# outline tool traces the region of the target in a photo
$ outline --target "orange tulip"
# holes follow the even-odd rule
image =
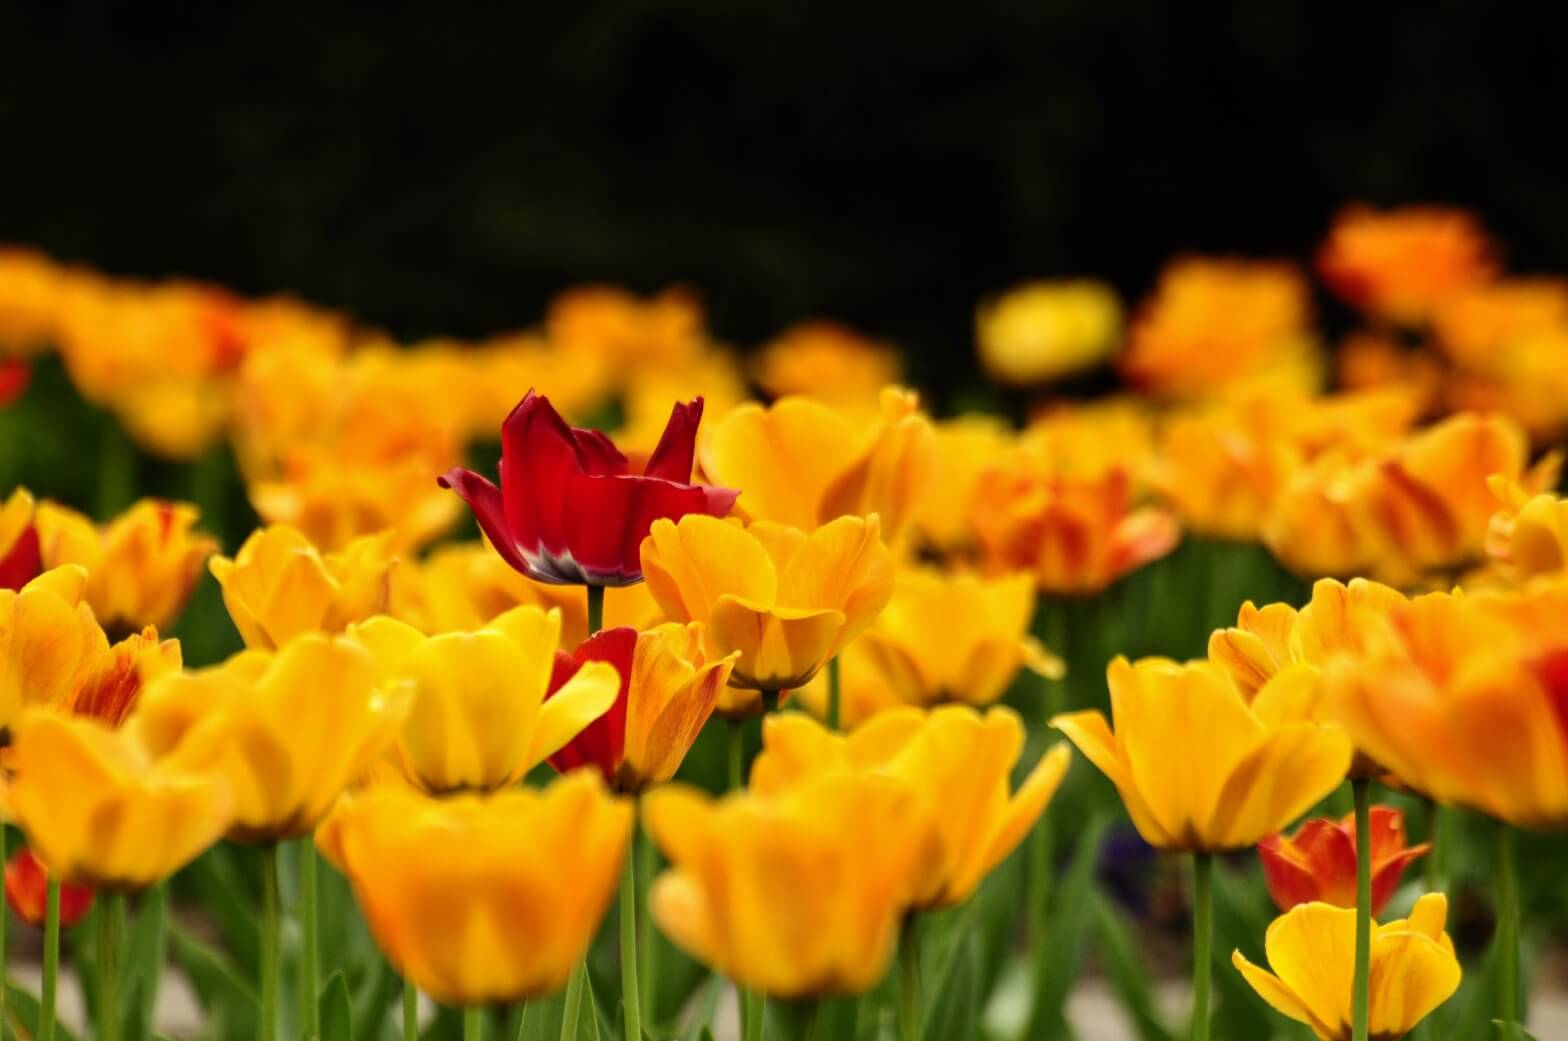
[[[1258,848],[1269,893],[1281,911],[1315,901],[1347,908],[1355,908],[1358,860],[1353,813],[1339,821],[1326,818],[1313,819],[1303,824],[1294,836],[1276,835],[1263,839]],[[1403,814],[1395,808],[1380,805],[1371,807],[1372,915],[1378,915],[1394,894],[1406,867],[1431,849],[1427,843],[1407,847]]]
[[[1340,214],[1317,256],[1317,268],[1330,287],[1349,303],[1373,317],[1405,325],[1425,324],[1440,306],[1462,292],[1490,281],[1497,273],[1496,249],[1476,220],[1463,210],[1416,206],[1380,212],[1358,205]]]

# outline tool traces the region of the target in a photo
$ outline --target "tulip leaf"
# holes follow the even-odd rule
[[[244,978],[256,978],[260,954],[260,935],[255,901],[236,865],[237,848],[219,844],[196,859],[185,873],[197,888],[204,910],[210,914],[223,932],[226,945]]]
[[[121,1021],[126,1025],[128,1041],[139,1041],[150,1036],[153,1030],[159,986],[167,958],[167,934],[166,895],[163,885],[147,890],[130,928],[122,955],[125,981],[123,996],[125,1003]]]
[[[27,990],[7,981],[5,985],[7,999],[6,1012],[10,1022],[22,1028],[22,1031],[13,1031],[17,1037],[35,1037],[37,1033],[40,1008],[38,997]],[[56,1020],[55,1035],[56,1041],[77,1041],[74,1034]],[[6,1032],[0,1028],[0,1033]]]
[[[1493,1019],[1492,1024],[1496,1026],[1503,1041],[1539,1041],[1532,1034],[1515,1024],[1508,1024],[1501,1020]]]
[[[1264,958],[1262,943],[1275,913],[1260,876],[1232,872],[1222,859],[1216,865],[1215,901],[1215,963],[1212,969],[1215,1001],[1215,1035],[1225,1037],[1266,1037],[1278,1027],[1278,1016],[1229,964],[1229,951],[1239,949],[1250,958],[1261,963]]]
[[[515,1036],[515,1041],[558,1041],[560,1035],[564,1008],[564,992],[558,992],[547,998],[530,1000],[524,1005]]]
[[[254,1037],[258,1029],[259,1002],[256,994],[249,983],[225,954],[175,925],[169,932],[172,953],[187,975],[211,1021],[220,1019],[227,1033],[221,1036]]]
[[[342,971],[338,969],[331,977],[323,988],[319,997],[321,1032],[319,1041],[353,1041],[351,1006],[346,979]]]
[[[1074,849],[1072,864],[1055,896],[1044,952],[1033,967],[1035,977],[1034,1002],[1025,1036],[1029,1038],[1053,1038],[1070,1036],[1065,1015],[1067,999],[1082,964],[1082,951],[1090,922],[1091,896],[1100,845],[1108,826],[1108,818],[1098,811],[1083,830]]]
[[[700,993],[692,1003],[690,1017],[686,1027],[679,1035],[679,1041],[701,1041],[702,1034],[710,1027],[716,1014],[719,999],[726,985],[725,980],[716,974],[711,974],[699,987]]]
[[[1154,1003],[1152,983],[1147,968],[1139,957],[1126,925],[1102,892],[1095,891],[1091,898],[1099,949],[1104,957],[1111,983],[1142,1041],[1177,1041],[1176,1035],[1161,1021]]]
[[[355,1041],[376,1041],[383,1035],[383,1026],[401,989],[401,981],[378,953],[365,967],[361,978],[351,993],[351,1022],[355,1025]]]
[[[941,991],[935,1002],[929,1003],[930,1009],[925,1019],[924,1038],[928,1041],[945,1041],[950,1038],[969,1038],[975,1036],[975,1029],[979,1014],[977,987],[978,938],[970,934],[961,942],[962,949],[943,976],[927,976],[928,986],[933,983],[940,985]]]

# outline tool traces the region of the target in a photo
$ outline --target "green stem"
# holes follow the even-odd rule
[[[1422,810],[1424,839],[1430,847],[1424,857],[1424,884],[1426,892],[1438,892],[1444,889],[1439,869],[1440,855],[1438,808],[1437,803],[1432,798],[1422,797],[1420,801]]]
[[[764,1001],[760,993],[748,990],[741,990],[742,1041],[762,1041],[765,1014]]]
[[[743,724],[738,721],[731,721],[728,725],[728,790],[735,791],[742,789],[745,785],[744,762],[744,739]]]
[[[121,970],[118,962],[119,924],[123,918],[124,896],[118,892],[103,896],[99,909],[97,927],[97,964],[98,986],[97,1006],[98,1024],[98,1041],[119,1041],[121,1034],[121,1009],[117,986]]]
[[[820,1000],[810,1000],[802,1013],[799,1033],[800,1041],[815,1041],[821,1019],[822,1006]]]
[[[625,858],[624,876],[620,896],[620,960],[626,1041],[642,1041],[641,1014],[639,988],[636,919],[637,889],[636,860],[635,852],[629,849]]]
[[[1194,997],[1191,1035],[1194,1041],[1210,1041],[1210,996],[1213,955],[1213,903],[1212,898],[1213,854],[1200,852],[1194,854],[1195,882],[1194,917]]]
[[[1358,778],[1351,781],[1356,829],[1357,895],[1355,930],[1355,955],[1352,998],[1352,1041],[1368,1041],[1370,1020],[1371,890],[1371,779]]]
[[[841,685],[840,656],[834,656],[827,664],[827,680],[828,692],[826,724],[829,729],[836,731],[840,729],[841,706]]]
[[[157,922],[156,936],[149,973],[146,978],[145,987],[139,997],[138,1011],[140,1030],[144,1032],[150,1030],[156,1013],[163,968],[167,955],[167,895],[164,883],[159,883],[146,890],[142,897],[141,915]]]
[[[262,847],[260,862],[262,894],[262,918],[260,936],[259,994],[260,998],[259,1020],[261,1041],[277,1041],[278,1033],[277,1021],[278,1015],[280,944],[280,922],[278,876],[278,848],[275,844]]]
[[[647,896],[648,889],[657,869],[657,854],[653,841],[639,828],[635,840],[636,852],[639,858],[638,871],[637,934],[643,939],[638,949],[639,993],[646,1000],[650,1024],[658,1024],[656,936],[650,925]]]
[[[574,967],[567,984],[560,1037],[561,1041],[576,1041],[577,1035],[584,975],[586,970],[584,962],[580,962]]]
[[[98,519],[104,522],[127,508],[135,500],[139,451],[114,417],[105,417],[98,457],[95,461],[99,476],[95,507]]]
[[[906,920],[899,947],[900,975],[899,1041],[921,1041],[923,1034],[923,1009],[921,991],[921,957],[918,919],[911,917]]]
[[[1499,963],[1499,995],[1498,1016],[1505,1026],[1505,1037],[1517,1037],[1520,1005],[1520,902],[1517,871],[1516,830],[1499,820],[1494,864],[1497,924],[1496,939]]]
[[[409,980],[405,978],[403,982],[402,1011],[402,1029],[403,1041],[418,1041],[418,991],[416,986]]]
[[[55,1031],[57,983],[60,947],[60,908],[61,892],[59,880],[50,877],[47,883],[46,918],[38,1031],[38,1041],[53,1041]]]
[[[587,603],[587,628],[589,637],[603,629],[605,590],[605,586],[587,585],[586,589]]]
[[[320,1038],[319,976],[319,927],[317,873],[317,855],[313,837],[307,836],[299,841],[302,918],[301,1000],[306,1039]]]
[[[463,1035],[464,1041],[481,1041],[483,1030],[483,1023],[484,1009],[479,1006],[472,1006],[465,1009],[463,1013]]]

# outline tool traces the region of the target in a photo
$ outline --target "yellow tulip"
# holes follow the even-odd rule
[[[1027,386],[1046,382],[1083,371],[1105,360],[1114,349],[1121,334],[1122,308],[1113,288],[1092,280],[1026,283],[980,305],[976,315],[976,337],[980,358],[988,374],[1005,383]]]
[[[1155,848],[1211,853],[1243,849],[1288,826],[1343,781],[1351,764],[1352,745],[1342,731],[1312,722],[1303,709],[1301,684],[1312,678],[1294,670],[1283,672],[1247,699],[1221,667],[1205,662],[1181,664],[1163,659],[1144,659],[1132,664],[1120,656],[1107,669],[1115,730],[1098,710],[1059,715],[1052,721],[1116,786],[1139,833]]]
[[[704,623],[718,656],[741,653],[730,679],[731,686],[758,691],[785,691],[805,684],[846,644],[866,628],[887,603],[894,587],[891,555],[879,538],[879,519],[845,516],[808,534],[776,524],[755,522],[750,527],[701,515],[688,515],[676,523],[658,519],[642,544],[641,561],[649,591],[670,620]],[[749,712],[761,699],[745,698],[719,708],[721,712]]]
[[[219,547],[216,539],[194,531],[200,512],[189,504],[143,499],[101,528],[84,515],[48,501],[39,505],[36,523],[45,567],[76,563],[88,571],[87,598],[101,624],[110,629],[138,629],[150,625],[166,629],[180,615],[208,557]]]
[[[350,628],[349,637],[370,650],[383,677],[407,683],[412,698],[398,746],[408,777],[429,792],[488,791],[514,783],[535,766],[554,754],[614,705],[622,681],[614,666],[603,662],[587,662],[546,700],[559,646],[560,612],[521,606],[503,614],[479,630],[426,637],[405,624],[383,616]]]
[[[388,555],[389,541],[386,536],[369,536],[351,541],[341,552],[322,554],[304,535],[292,528],[277,526],[257,530],[246,541],[233,559],[219,555],[211,559],[209,568],[222,587],[223,598],[232,620],[249,648],[275,649],[299,634],[314,632],[339,632],[352,622],[362,620],[385,610],[389,594],[389,574],[395,561]]]
[[[1015,712],[999,706],[982,714],[967,706],[946,706],[927,713],[910,707],[885,712],[846,736],[831,732],[810,718],[796,713],[773,714],[764,720],[764,748],[752,767],[751,791],[766,796],[782,794],[825,774],[858,771],[898,778],[920,793],[937,826],[943,854],[915,884],[914,906],[923,909],[955,906],[967,900],[985,877],[1019,844],[1043,813],[1068,768],[1072,753],[1060,742],[1041,758],[1016,792],[1009,793],[1010,776],[1025,741],[1024,727]]]
[[[74,273],[39,252],[4,246],[0,251],[0,359],[18,356],[27,357],[54,345],[58,334],[58,327],[67,287]]]
[[[802,395],[852,411],[869,407],[874,411],[881,389],[902,379],[902,361],[896,349],[866,337],[845,326],[829,321],[806,321],[789,328],[758,352],[754,369],[758,386],[771,398]]]
[[[462,503],[435,484],[429,474],[440,471],[438,463],[422,457],[369,461],[346,460],[330,449],[299,447],[288,455],[282,475],[250,484],[249,499],[260,517],[268,524],[294,527],[323,549],[349,548],[356,540],[387,531],[394,549],[412,550],[442,535],[453,526],[462,511]]]
[[[1532,494],[1517,481],[1511,481],[1501,474],[1493,474],[1488,483],[1502,507],[1490,520],[1485,546],[1488,555],[1513,581],[1524,581],[1541,575],[1562,575],[1568,572],[1568,502],[1549,492]]]
[[[320,823],[342,792],[392,745],[408,711],[408,689],[402,684],[380,684],[375,661],[365,648],[346,638],[310,633],[294,640],[278,652],[246,651],[213,668],[157,677],[143,692],[132,722],[157,755],[176,749],[189,761],[223,772],[235,795],[232,837],[239,841],[276,841],[308,834]]]
[[[317,833],[317,844],[328,860],[349,879],[372,935],[396,971],[433,999],[450,1007],[498,1004],[544,996],[561,988],[584,956],[618,884],[634,818],[632,805],[609,795],[597,774],[580,770],[541,791],[518,787],[484,797],[470,795],[438,800],[397,785],[382,785],[346,800]]]
[[[935,423],[931,485],[933,491],[918,500],[910,523],[914,531],[925,546],[946,554],[962,554],[974,550],[977,540],[973,518],[973,503],[981,475],[1009,445],[1013,432],[1000,417],[971,414]]]
[[[890,538],[896,535],[928,487],[935,434],[914,393],[890,386],[882,391],[880,418],[868,428],[823,403],[803,397],[786,397],[765,408],[754,403],[743,404],[721,419],[699,445],[703,475],[714,484],[745,489],[734,511],[744,519],[777,522],[809,532],[843,515],[879,516]]]
[[[1319,1041],[1350,1041],[1351,1036],[1356,910],[1316,902],[1297,906],[1273,922],[1266,933],[1265,949],[1272,973],[1253,964],[1237,950],[1231,960],[1252,988],[1276,1011],[1311,1028]],[[1444,930],[1448,905],[1442,893],[1431,893],[1419,898],[1409,918],[1371,926],[1369,1037],[1394,1041],[1407,1035],[1418,1023],[1457,991],[1462,973],[1450,939]]]
[[[161,676],[179,672],[184,665],[181,644],[177,639],[161,640],[155,627],[148,626],[139,633],[133,633],[112,646],[78,688],[60,706],[73,714],[93,717],[111,726],[119,726],[138,705],[141,689]]]
[[[87,573],[78,566],[69,565],[45,572],[17,591],[0,588],[0,730],[10,726],[27,707],[58,706],[66,704],[102,663],[109,644],[85,600]]]
[[[857,773],[825,776],[779,797],[764,798],[736,792],[717,802],[695,789],[673,784],[653,791],[643,801],[646,826],[672,866],[655,880],[649,894],[650,913],[662,931],[680,948],[739,985],[779,999],[862,993],[881,983],[896,942],[900,919],[911,903],[919,881],[930,877],[943,852],[918,792],[898,779]]]
[[[9,809],[52,877],[101,889],[140,890],[170,876],[220,838],[231,821],[232,802],[226,778],[191,761],[182,750],[147,746],[134,724],[119,732],[94,719],[35,709],[18,723],[11,753],[14,775],[8,791]]]
[[[1014,464],[1021,463],[1047,477],[1091,481],[1117,469],[1128,474],[1134,493],[1141,495],[1146,489],[1156,458],[1154,413],[1148,401],[1130,396],[1114,396],[1087,402],[1054,400],[1035,410],[1015,445]]]

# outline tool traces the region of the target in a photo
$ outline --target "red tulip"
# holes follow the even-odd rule
[[[18,359],[0,359],[0,408],[7,407],[16,401],[25,391],[30,381],[31,371],[28,362]]]
[[[1339,821],[1323,818],[1306,821],[1293,837],[1276,835],[1264,840],[1258,847],[1269,892],[1281,911],[1312,901],[1353,908],[1356,904],[1357,858],[1354,815]],[[1402,812],[1391,807],[1377,805],[1371,808],[1372,912],[1375,917],[1394,894],[1406,866],[1429,850],[1429,843],[1407,848]]]
[[[464,468],[453,468],[438,480],[455,491],[469,504],[483,532],[510,566],[535,580],[549,583],[618,586],[641,581],[640,546],[654,520],[696,513],[722,517],[730,511],[738,490],[690,484],[695,439],[704,399],[676,405],[659,442],[640,473],[632,473],[628,460],[602,432],[570,428],[545,398],[530,390],[502,425],[501,487]]]
[[[4,869],[5,894],[10,907],[20,919],[35,927],[43,927],[46,918],[48,877],[42,865],[29,849],[23,848],[11,856]],[[69,883],[61,885],[60,906],[60,920],[63,927],[75,926],[85,915],[93,902],[94,892],[91,887]]]

